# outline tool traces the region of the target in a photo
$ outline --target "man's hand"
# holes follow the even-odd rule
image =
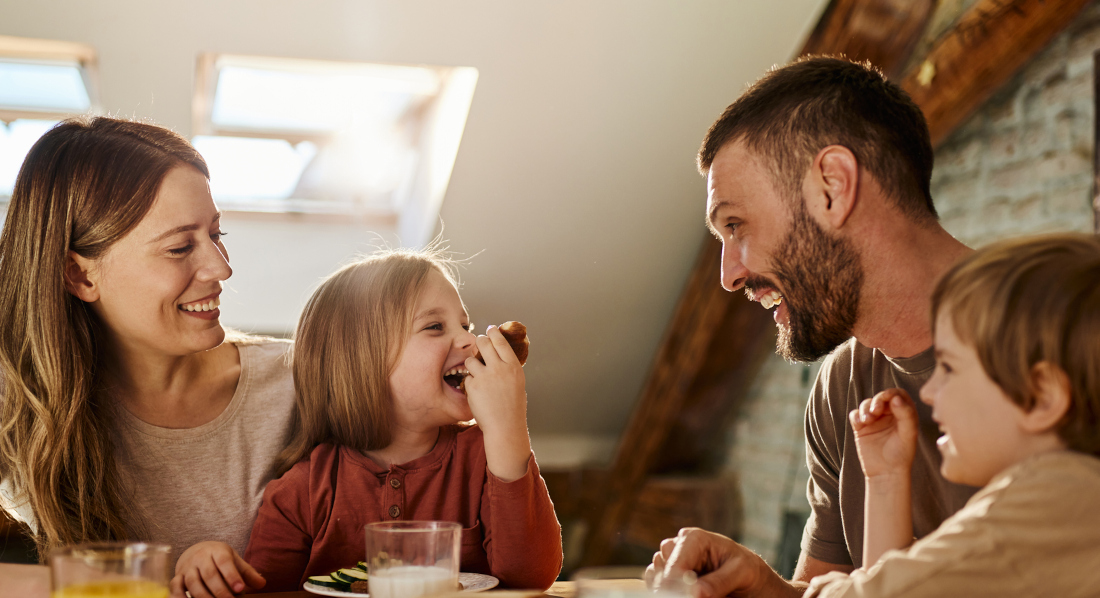
[[[645,574],[647,585],[653,589],[660,589],[665,583],[681,584],[685,572],[692,571],[699,576],[692,592],[696,598],[720,598],[731,595],[738,596],[800,596],[802,592],[781,578],[761,557],[727,537],[697,528],[682,528],[676,537],[664,540]]]
[[[170,581],[171,598],[184,598],[186,590],[194,598],[231,598],[247,589],[261,589],[267,581],[247,563],[226,543],[209,541],[196,544],[184,551],[177,562],[175,577]]]

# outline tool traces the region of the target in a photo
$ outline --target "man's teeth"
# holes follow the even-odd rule
[[[783,299],[778,291],[772,290],[759,298],[759,302],[765,309],[769,309],[776,305],[779,305]]]
[[[204,303],[182,304],[178,307],[182,310],[192,312],[199,312],[212,311],[220,306],[220,299],[216,297],[215,298]]]

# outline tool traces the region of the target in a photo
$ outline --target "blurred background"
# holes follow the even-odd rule
[[[86,112],[149,120],[188,136],[211,164],[211,189],[221,209],[234,273],[222,297],[223,322],[246,331],[290,337],[302,305],[321,279],[342,264],[381,246],[421,246],[439,234],[466,264],[461,294],[478,329],[513,318],[528,325],[532,344],[527,371],[530,431],[535,450],[565,527],[567,570],[583,562],[647,562],[658,541],[683,525],[698,525],[736,537],[789,575],[806,515],[802,412],[817,366],[791,365],[772,355],[774,328],[765,310],[718,289],[717,255],[702,223],[706,188],[693,163],[702,135],[719,113],[765,70],[809,50],[849,52],[897,45],[887,72],[904,78],[995,1],[763,0],[569,0],[541,2],[407,0],[195,0],[183,4],[128,0],[6,0],[0,22],[0,212],[26,149],[59,117]],[[1100,11],[1093,2],[1046,2],[1067,16],[953,122],[939,141],[933,193],[948,230],[969,244],[1041,230],[1093,230],[1093,53],[1100,44]],[[1009,15],[988,13],[992,27],[1017,32]],[[14,532],[1,559],[19,559]]]

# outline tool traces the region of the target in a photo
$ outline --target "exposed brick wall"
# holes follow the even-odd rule
[[[1093,231],[1092,190],[1094,137],[1093,52],[1100,49],[1100,0],[1086,8],[1073,24],[1027,65],[937,150],[931,190],[945,227],[960,240],[973,246],[1009,236],[1060,230]],[[808,389],[802,384],[804,368],[773,357],[767,362],[742,406],[731,432],[727,468],[741,478],[744,510],[742,542],[775,566],[780,543],[783,511],[806,511],[803,418]]]
[[[731,434],[728,468],[735,472],[741,483],[743,516],[741,542],[773,564],[778,554],[783,514],[788,510],[809,511],[805,493],[808,474],[805,463],[803,420],[807,396],[819,365],[791,365],[778,356],[771,356],[765,363],[739,410]]]
[[[1017,74],[1015,78],[996,94],[937,150],[931,190],[945,228],[961,240],[975,247],[1007,236],[1063,230],[1091,231],[1093,227],[1092,195],[1094,131],[1093,52],[1100,49],[1100,2],[1088,6],[1073,24]]]

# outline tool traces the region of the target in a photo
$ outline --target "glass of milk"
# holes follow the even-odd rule
[[[371,598],[411,598],[459,590],[458,578],[461,535],[461,527],[459,523],[432,521],[392,521],[368,524],[365,528],[367,562],[369,566],[369,591]]]

